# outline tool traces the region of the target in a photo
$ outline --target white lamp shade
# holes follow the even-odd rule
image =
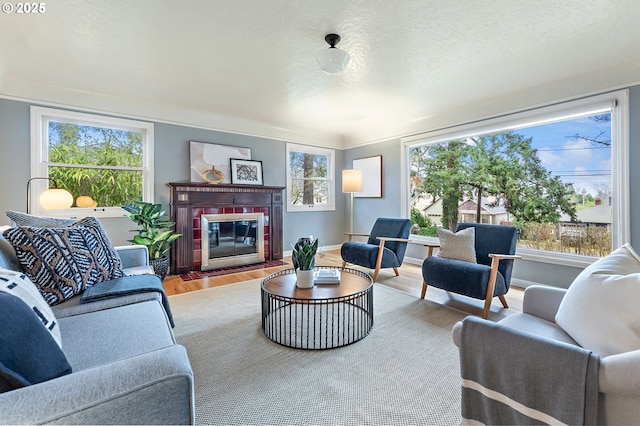
[[[333,74],[342,72],[347,66],[350,60],[350,56],[347,52],[335,47],[321,50],[317,55],[316,58],[321,69],[326,73]]]
[[[39,197],[39,203],[43,209],[49,210],[58,209],[65,209],[69,208],[73,205],[74,199],[72,195],[67,190],[59,188],[52,188],[43,192]]]
[[[342,192],[348,193],[361,192],[363,184],[362,170],[351,169],[347,169],[342,171]]]

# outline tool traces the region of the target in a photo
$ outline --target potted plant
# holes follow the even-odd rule
[[[175,226],[175,222],[164,219],[165,213],[161,204],[156,204],[137,200],[121,207],[130,213],[130,219],[140,226],[138,233],[130,242],[137,244],[147,246],[149,254],[149,263],[153,268],[155,273],[164,279],[168,271],[169,259],[166,254],[170,247],[171,243],[182,235],[174,232],[172,228]]]
[[[301,288],[309,288],[313,287],[314,279],[313,279],[315,258],[318,248],[318,239],[313,240],[311,239],[305,239],[300,241],[294,246],[292,255],[296,260],[297,265],[296,274],[297,282],[296,280],[296,285]]]

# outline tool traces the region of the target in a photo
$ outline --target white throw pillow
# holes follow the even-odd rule
[[[454,233],[444,228],[438,228],[436,231],[440,241],[440,246],[438,256],[446,258],[464,261],[473,263],[477,263],[476,259],[475,244],[475,228],[471,227]]]
[[[640,258],[629,244],[625,244],[607,256],[598,260],[582,271],[570,286],[560,305],[555,319],[558,325],[583,347],[593,351],[602,357],[640,349],[640,316],[638,312],[638,302],[640,298]]]
[[[58,322],[51,308],[33,282],[24,274],[16,271],[0,268],[0,291],[12,294],[19,298],[29,306],[42,322],[44,327],[51,332],[57,344],[61,347],[61,335]]]

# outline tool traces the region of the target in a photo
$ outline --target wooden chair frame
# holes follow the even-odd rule
[[[489,314],[495,288],[495,284],[500,260],[513,260],[522,258],[518,255],[496,254],[489,254],[489,256],[492,260],[491,265],[491,269],[487,287],[487,291],[485,296],[483,312],[481,317],[486,320]],[[441,246],[437,243],[425,243],[422,245],[429,246],[428,256],[433,255],[433,249]],[[425,298],[428,285],[423,279],[421,295],[421,299]],[[504,308],[509,308],[508,304],[504,295],[499,295],[498,298]]]
[[[404,242],[409,243],[413,242],[412,240],[400,238],[388,237],[384,237],[376,237],[380,242],[379,244],[377,257],[374,271],[373,280],[375,282],[378,276],[383,256],[385,242],[388,241]],[[348,242],[350,242],[354,236],[369,237],[370,234],[360,233],[346,232],[345,234],[348,238]],[[396,276],[399,276],[399,272],[397,267],[393,268]],[[343,269],[347,262],[343,260],[342,265]]]

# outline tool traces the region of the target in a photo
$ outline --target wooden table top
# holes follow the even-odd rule
[[[289,269],[277,272],[264,278],[261,284],[262,289],[267,292],[274,295],[294,299],[302,299],[313,300],[338,298],[351,296],[367,289],[373,285],[373,281],[368,274],[353,269],[345,268],[330,268],[342,270],[340,284],[317,284],[310,288],[298,288],[296,285],[296,277],[294,269]]]

